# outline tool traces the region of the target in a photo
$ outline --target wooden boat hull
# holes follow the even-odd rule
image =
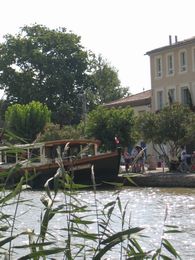
[[[99,184],[105,182],[112,182],[116,180],[119,172],[121,152],[119,148],[116,152],[108,153],[101,154],[79,159],[63,160],[63,166],[65,170],[73,177],[73,182],[77,184],[85,184],[90,185],[94,183]],[[26,179],[25,184],[29,185],[34,189],[39,189],[43,188],[48,179],[53,178],[59,168],[59,164],[55,161],[51,163],[38,166],[19,167],[14,169],[12,167],[12,173],[7,173],[7,176],[2,175],[1,183],[6,183],[7,186],[15,185],[16,183],[20,181],[21,177],[25,175]],[[5,169],[0,168],[0,173],[4,172],[5,174]],[[52,188],[53,181],[51,180],[50,184]],[[94,172],[94,179],[92,177]],[[8,174],[10,176],[7,178]],[[9,170],[6,171],[9,172]]]
[[[73,174],[74,178],[74,182],[77,183],[91,184],[94,182],[97,184],[108,181],[112,181],[116,180],[117,177],[119,172],[120,162],[120,154],[117,152],[113,153],[112,153],[91,157],[89,160],[88,158],[84,159],[81,164],[78,160],[75,164],[73,162],[73,166],[69,168],[70,170]],[[93,172],[94,174],[94,180],[93,177]]]

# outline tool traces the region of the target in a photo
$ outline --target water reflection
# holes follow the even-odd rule
[[[168,188],[141,188],[125,187],[120,192],[120,199],[123,209],[128,202],[128,206],[126,210],[126,221],[130,223],[132,227],[144,227],[143,233],[151,238],[140,238],[140,242],[145,249],[154,249],[158,247],[165,228],[164,224],[168,225],[176,225],[182,233],[170,233],[164,234],[170,241],[178,251],[183,259],[195,259],[195,189]],[[23,231],[28,228],[34,229],[36,233],[39,232],[40,226],[40,216],[43,212],[43,206],[40,201],[41,193],[43,192],[33,191],[25,191],[22,196],[29,202],[22,203],[19,207],[19,215],[18,222],[16,223],[18,230]],[[116,199],[116,197],[113,190],[99,190],[96,194],[96,198],[100,203],[98,207]],[[93,191],[80,191],[77,195],[77,199],[85,201],[94,210],[94,196]],[[57,215],[52,222],[51,229],[55,230],[57,236],[62,240],[60,230],[66,220],[65,220],[63,215]],[[64,202],[64,194],[60,192],[56,200],[61,203]],[[7,207],[6,212],[7,214],[12,213],[14,207]],[[121,214],[117,209],[116,223]],[[118,230],[122,229],[119,222]],[[23,243],[26,243],[26,238],[24,237]],[[111,259],[115,259],[112,256]]]

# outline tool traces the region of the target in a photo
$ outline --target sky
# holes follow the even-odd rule
[[[151,88],[150,75],[150,67],[149,58],[146,52],[169,44],[169,34],[173,37],[177,36],[179,41],[195,36],[194,21],[194,0],[110,0],[12,0],[1,0],[0,13],[0,42],[3,42],[3,36],[7,34],[16,35],[24,25],[40,24],[52,29],[63,27],[81,37],[81,43],[86,50],[90,50],[97,55],[101,55],[108,63],[118,71],[118,75],[122,86],[129,88],[130,93],[135,94]]]

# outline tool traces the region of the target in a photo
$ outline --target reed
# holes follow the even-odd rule
[[[179,232],[177,227],[173,226],[167,226],[166,222],[168,211],[165,212],[164,227],[161,234],[161,240],[158,248],[146,251],[142,247],[140,242],[143,236],[143,228],[139,227],[133,227],[131,224],[131,215],[128,214],[130,205],[128,202],[123,206],[120,198],[120,188],[113,189],[113,200],[104,205],[97,199],[97,188],[92,166],[92,177],[93,185],[92,187],[74,184],[73,172],[68,172],[64,169],[61,156],[58,153],[58,160],[59,168],[55,175],[46,182],[44,191],[40,199],[42,204],[42,212],[40,216],[40,228],[37,233],[32,229],[27,229],[24,233],[17,230],[17,216],[18,209],[24,201],[21,195],[29,187],[24,186],[25,182],[25,177],[11,190],[7,190],[3,187],[0,194],[0,231],[1,235],[0,242],[0,254],[3,259],[16,259],[16,255],[20,255],[18,259],[22,260],[27,259],[33,259],[37,260],[42,259],[66,259],[70,260],[75,259],[92,259],[96,260],[108,258],[113,250],[116,259],[171,259],[176,258],[181,259],[176,251],[169,241],[165,238],[165,234],[169,232]],[[93,201],[90,201],[90,205],[85,201],[78,199],[78,194],[82,188],[93,189]],[[56,237],[55,230],[51,230],[52,222],[60,215],[63,219],[62,226],[59,231],[61,236]],[[13,214],[7,215],[5,209],[7,205],[12,205],[13,209]],[[17,245],[13,245],[13,241],[17,241],[18,237],[24,237],[25,243],[21,243]],[[58,201],[58,193],[63,194],[63,201]],[[116,229],[116,222],[121,224],[119,230]],[[50,182],[54,184],[50,190]],[[21,256],[20,250],[23,252]]]

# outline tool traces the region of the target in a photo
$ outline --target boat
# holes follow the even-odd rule
[[[58,140],[27,144],[19,144],[11,146],[0,146],[0,183],[5,183],[9,186],[14,184],[20,181],[22,176],[25,176],[26,184],[35,189],[43,188],[48,179],[52,178],[56,174],[60,167],[62,168],[71,175],[74,183],[79,184],[92,184],[92,182],[98,184],[105,182],[114,181],[117,177],[119,172],[121,155],[120,148],[117,148],[115,151],[102,153],[98,152],[101,142],[98,140],[84,139],[72,140],[66,139],[68,140]],[[92,173],[94,177],[92,180]]]

